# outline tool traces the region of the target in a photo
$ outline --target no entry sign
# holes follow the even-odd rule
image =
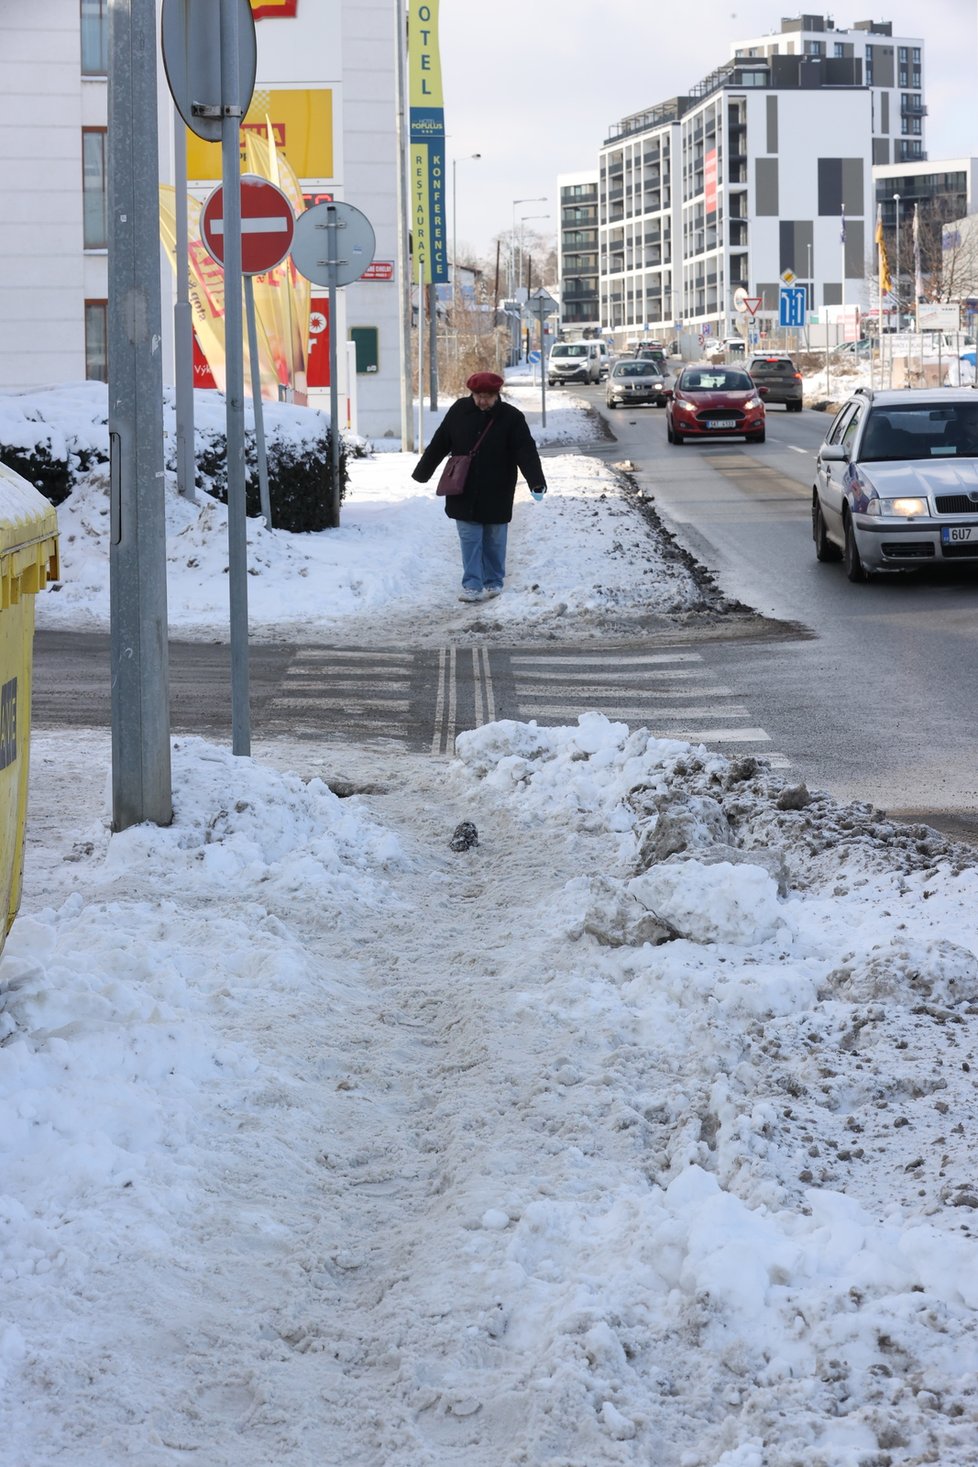
[[[250,275],[263,274],[273,269],[285,259],[292,247],[295,224],[291,203],[283,191],[271,182],[254,175],[243,175],[241,179],[241,243],[243,272]],[[202,241],[213,258],[224,266],[224,190],[219,185],[209,196],[201,213],[200,225]]]

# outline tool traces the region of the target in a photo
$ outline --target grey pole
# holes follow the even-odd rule
[[[546,365],[545,332],[546,319],[542,311],[539,316],[540,340],[541,384],[541,426],[546,427]]]
[[[183,497],[195,503],[194,401],[193,394],[193,334],[192,313],[189,300],[188,257],[187,153],[185,122],[174,107],[174,149],[176,248],[176,301],[174,307],[174,327],[176,458],[178,492]]]
[[[111,698],[113,827],[118,831],[145,820],[165,826],[172,820],[165,549],[158,176],[156,0],[111,0],[108,155],[109,185],[109,353]]]
[[[260,367],[253,282],[251,273],[244,275],[244,287],[251,374],[251,393],[255,428],[260,504],[266,528],[272,529],[266,446],[264,430]]]
[[[397,137],[398,263],[401,297],[399,326],[401,365],[401,419],[402,451],[407,452],[414,450],[414,430],[411,386],[413,361],[411,345],[412,319],[412,291],[413,287],[410,250],[409,195],[407,176],[407,129],[405,119],[405,82],[406,14],[401,0],[397,0],[395,8],[397,87]]]
[[[247,554],[247,529],[245,489],[244,383],[243,358],[240,157],[239,135],[241,119],[239,95],[238,10],[234,0],[220,0],[222,119],[222,165],[225,297],[226,401],[232,734],[232,752],[236,755],[250,755]]]
[[[335,205],[327,204],[327,242],[330,395],[331,457],[331,501],[330,526],[337,529],[340,524],[340,449],[337,336],[337,289],[336,280],[339,255],[338,232],[339,224]]]

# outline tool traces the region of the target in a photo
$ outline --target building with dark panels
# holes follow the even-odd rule
[[[598,219],[598,174],[592,171],[558,176],[559,215],[558,232],[558,275],[560,282],[561,327],[564,335],[571,338],[598,333],[601,322],[599,283]]]
[[[888,22],[860,22],[846,32],[821,15],[782,21],[779,32],[734,46],[731,58],[684,94],[628,116],[611,128],[599,152],[599,249],[601,322],[621,344],[648,329],[655,335],[677,327],[704,337],[729,334],[745,321],[733,311],[737,291],[761,302],[754,320],[762,333],[776,325],[781,281],[787,272],[806,290],[809,307],[867,304],[865,277],[875,222],[874,167],[923,152],[923,49],[920,40],[894,38]]]

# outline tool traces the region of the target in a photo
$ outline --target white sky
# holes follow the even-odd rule
[[[34,731],[24,901],[0,961],[0,1449],[10,1467],[355,1467],[868,1467],[974,1467],[978,1425],[978,1191],[972,1134],[978,1066],[978,878],[972,852],[797,786],[777,773],[590,713],[583,686],[579,713],[560,730],[502,721],[459,736],[456,759],[406,754],[390,739],[358,748],[317,739],[257,744],[250,760],[193,737],[174,741],[174,825],[108,833],[107,734]],[[569,451],[547,459],[550,494],[537,506],[519,489],[507,590],[490,608],[458,605],[456,544],[438,502],[408,478],[413,459],[394,452],[356,461],[342,530],[309,536],[251,533],[253,633],[299,632],[354,644],[431,641],[443,646],[595,634],[613,607],[683,611],[696,589],[587,451],[588,426],[568,391],[546,436],[565,435]],[[226,526],[219,506],[178,504],[168,484],[168,587],[175,630],[222,636]],[[105,615],[106,490],[100,477],[60,510],[65,586],[37,597],[40,624],[90,628]],[[89,386],[0,401],[0,432],[91,442],[106,399]],[[463,820],[475,824],[479,844],[456,853],[449,838]],[[542,440],[530,387],[511,384]],[[296,423],[282,408],[269,414],[277,434]],[[330,781],[363,791],[338,799]]]
[[[782,15],[797,16],[803,11],[776,0],[721,4],[711,0],[692,6],[645,3],[598,5],[592,0],[497,0],[485,7],[468,0],[441,0],[440,33],[448,159],[456,158],[458,238],[486,256],[497,234],[512,230],[513,199],[546,196],[548,202],[517,206],[516,216],[550,212],[552,220],[532,220],[525,228],[556,233],[558,174],[596,168],[598,152],[611,126],[625,116],[685,92],[728,58],[731,43],[778,30]],[[811,13],[832,14],[840,29],[865,18],[892,20],[896,34],[922,38],[925,46],[926,145],[931,160],[978,153],[974,103],[978,73],[978,7],[973,0],[892,0],[840,12],[809,5]]]

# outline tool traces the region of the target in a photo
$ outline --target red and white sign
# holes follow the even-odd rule
[[[762,304],[762,298],[758,297],[743,297],[743,308],[753,317],[760,308]]]
[[[313,293],[310,299],[310,307],[307,364],[307,388],[326,388],[330,385],[329,362],[329,341],[328,296]]]
[[[295,222],[291,203],[282,190],[267,180],[248,174],[241,177],[241,240],[243,273],[251,275],[263,274],[273,269],[287,257],[292,247]],[[211,256],[223,267],[224,261],[224,186],[218,185],[208,197],[200,216],[201,239]]]
[[[361,281],[392,281],[394,277],[394,261],[380,261],[374,260],[364,271],[360,277]]]
[[[704,177],[705,211],[707,215],[716,213],[717,209],[718,167],[717,151],[715,148],[706,152],[704,156]]]

